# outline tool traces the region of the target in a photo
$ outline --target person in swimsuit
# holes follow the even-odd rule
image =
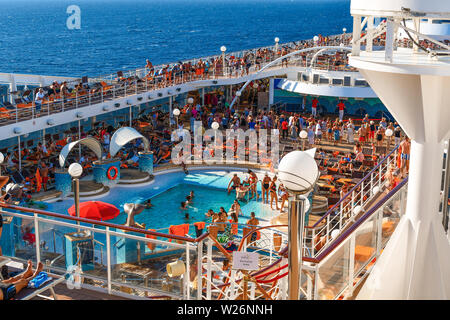
[[[271,181],[271,179],[268,175],[267,173],[266,173],[263,179],[262,184],[262,202],[264,203],[268,203],[269,199],[269,189]]]
[[[0,301],[12,300],[19,292],[28,286],[29,282],[38,276],[43,270],[43,263],[39,262],[35,271],[33,273],[33,266],[31,260],[28,260],[27,268],[24,272],[14,277],[9,278],[0,282]]]
[[[377,131],[376,132],[376,136],[377,146],[382,146],[383,142],[383,128],[380,126],[379,126]]]
[[[254,198],[256,194],[256,198],[257,202],[259,199],[259,195],[257,191],[257,187],[258,179],[257,175],[252,171],[250,169],[248,172],[250,176],[249,175],[250,187],[251,195],[250,199]]]
[[[405,135],[405,139],[400,143],[399,152],[401,152],[401,177],[405,177],[409,170],[410,154],[411,144],[409,138]]]
[[[234,174],[232,179],[230,181],[228,185],[227,190],[228,194],[230,194],[231,190],[235,190],[241,183],[240,179],[237,174]]]
[[[280,184],[279,188],[278,190],[281,202],[280,211],[281,212],[285,211],[284,210],[285,203],[287,203],[289,198],[289,195],[286,189],[283,184]]]
[[[252,231],[256,230],[258,225],[259,225],[259,220],[255,217],[255,213],[253,212],[251,212],[251,220],[250,218],[247,222],[247,225],[249,225]],[[253,232],[251,236],[251,242],[253,242],[257,240],[257,233],[255,232]]]
[[[233,204],[231,206],[229,212],[231,216],[231,213],[235,213],[237,215],[242,215],[242,212],[240,204],[239,204],[238,200],[234,200]]]
[[[276,208],[276,210],[280,210],[278,206],[277,185],[276,187],[276,185],[277,177],[275,176],[272,180],[269,190],[270,192],[270,206],[273,211],[273,200],[275,200]]]

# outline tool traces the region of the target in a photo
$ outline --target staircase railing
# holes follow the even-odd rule
[[[386,187],[386,175],[388,174],[390,166],[395,163],[398,150],[398,145],[382,160],[360,181],[332,207],[312,226],[306,226],[304,240],[304,255],[309,255],[312,257],[316,257],[329,245],[331,241],[342,233],[356,218],[367,210],[369,205],[376,197],[380,196]]]

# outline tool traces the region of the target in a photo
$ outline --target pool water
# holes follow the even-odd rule
[[[241,172],[219,171],[193,171],[188,176],[178,172],[156,176],[153,184],[139,187],[127,188],[118,186],[110,190],[110,194],[97,200],[113,204],[121,210],[121,214],[116,218],[107,222],[119,224],[125,224],[127,215],[123,211],[124,203],[144,203],[148,198],[152,200],[153,207],[145,210],[139,215],[135,216],[135,221],[141,224],[145,223],[147,229],[163,230],[172,225],[188,223],[192,224],[198,221],[211,222],[211,218],[206,217],[205,213],[210,209],[217,213],[222,206],[228,212],[235,198],[235,192],[227,193],[226,189],[233,174],[237,173],[242,178],[247,175]],[[246,223],[252,210],[262,223],[271,219],[275,215],[267,205],[263,205],[260,201],[251,200],[248,202],[240,201],[243,216],[239,216],[239,223]],[[73,205],[73,200],[69,199],[61,202],[47,204],[50,211],[67,214],[67,209]],[[194,191],[194,201],[188,206],[188,210],[180,210],[181,203],[191,191]],[[188,212],[190,219],[184,218]]]

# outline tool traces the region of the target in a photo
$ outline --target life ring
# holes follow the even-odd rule
[[[112,180],[116,180],[117,176],[118,176],[118,172],[119,172],[117,167],[113,166],[108,169],[107,174],[108,179]],[[115,170],[113,171],[115,171],[114,176],[111,175],[111,171]]]

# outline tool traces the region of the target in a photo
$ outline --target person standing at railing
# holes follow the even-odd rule
[[[318,102],[319,102],[317,98],[314,98],[312,101],[312,114],[314,118],[317,116],[317,110]]]
[[[337,106],[338,106],[339,110],[339,120],[342,121],[343,121],[345,106],[344,102],[342,101],[344,100],[340,100],[340,101]]]
[[[36,117],[40,113],[45,96],[45,94],[43,88],[39,88],[39,90],[36,94],[35,99],[35,103]]]
[[[259,225],[259,221],[255,216],[255,212],[251,212],[251,218],[247,221],[247,225],[249,225],[252,231],[256,230],[258,225]],[[251,242],[253,242],[257,240],[257,233],[255,232],[254,231],[251,235]]]
[[[404,140],[400,143],[399,149],[398,152],[400,152],[401,156],[401,178],[405,178],[409,170],[410,155],[411,143],[408,136],[405,136]]]

